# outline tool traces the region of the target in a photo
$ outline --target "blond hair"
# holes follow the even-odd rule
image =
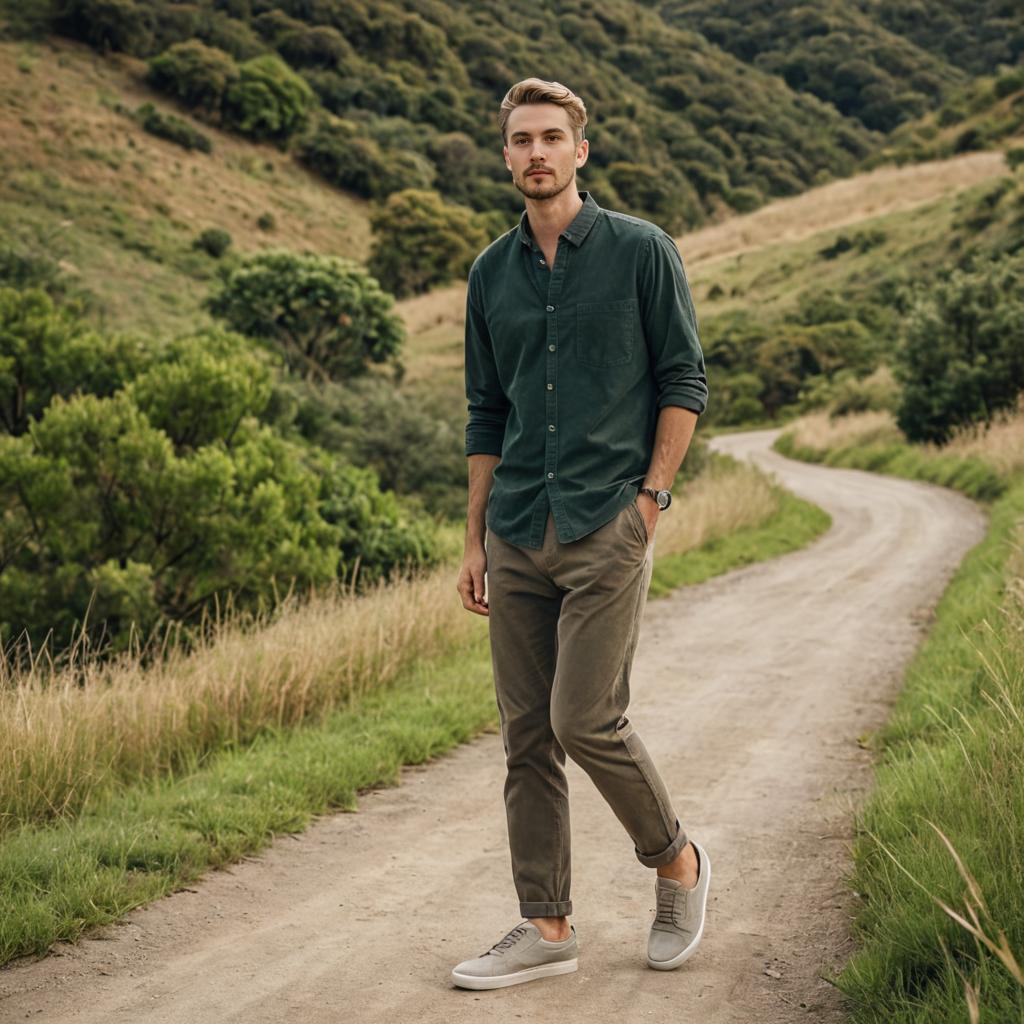
[[[498,120],[503,140],[507,144],[506,130],[508,120],[512,110],[522,104],[552,103],[563,107],[567,112],[573,131],[575,144],[579,145],[585,134],[584,130],[588,117],[583,101],[567,87],[558,82],[531,77],[516,84],[507,92],[501,103]]]

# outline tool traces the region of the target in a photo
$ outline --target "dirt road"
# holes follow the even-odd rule
[[[653,873],[636,862],[630,841],[584,774],[572,764],[575,923],[581,944],[579,972],[495,992],[474,993],[451,988],[447,972],[456,961],[483,952],[519,919],[508,863],[502,793],[504,766],[499,736],[488,734],[426,767],[406,772],[402,786],[365,795],[359,813],[326,817],[299,838],[282,838],[264,854],[128,916],[126,922],[49,958],[0,970],[0,1020],[156,1024],[308,1022],[358,1024],[549,1022],[836,1022],[844,1019],[835,990],[817,975],[840,966],[851,949],[845,928],[851,902],[840,880],[848,865],[850,806],[870,781],[869,760],[856,738],[883,722],[928,615],[959,560],[983,533],[983,515],[964,498],[928,485],[786,461],[769,450],[771,432],[720,437],[715,446],[773,470],[787,487],[830,511],[834,528],[807,549],[679,591],[648,605],[633,676],[631,717],[669,784],[685,828],[707,848],[714,869],[705,939],[697,955],[675,973],[648,970],[643,954],[653,907]]]

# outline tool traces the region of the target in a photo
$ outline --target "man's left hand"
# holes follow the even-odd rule
[[[637,505],[644,519],[647,531],[648,543],[653,542],[657,520],[661,510],[654,498],[643,492],[637,494]]]

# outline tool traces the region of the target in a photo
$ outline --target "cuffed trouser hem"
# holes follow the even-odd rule
[[[676,837],[668,847],[658,853],[650,855],[643,854],[635,848],[636,855],[641,864],[647,867],[655,868],[669,863],[675,859],[688,841],[686,834],[677,819],[676,824],[678,831]]]
[[[520,913],[525,918],[548,917],[560,917],[572,914],[572,905],[571,900],[552,902],[520,902]]]

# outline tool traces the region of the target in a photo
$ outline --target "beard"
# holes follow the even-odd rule
[[[571,182],[571,177],[564,184],[558,184],[557,179],[553,173],[540,177],[536,182],[524,175],[522,179],[514,179],[515,186],[523,195],[535,200],[541,200],[552,199],[566,189]]]

